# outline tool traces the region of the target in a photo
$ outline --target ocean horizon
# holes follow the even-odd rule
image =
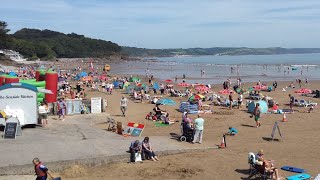
[[[128,62],[124,64],[113,64],[116,70],[111,72],[119,74],[137,74],[142,76],[151,75],[162,80],[167,79],[173,79],[177,76],[180,80],[185,75],[188,83],[199,83],[214,84],[221,83],[229,78],[234,79],[241,78],[244,82],[269,81],[293,81],[296,79],[320,80],[320,54],[315,53],[313,54],[292,54],[270,55],[253,55],[231,56],[180,56],[170,57],[152,58],[149,63],[148,59],[142,62]]]

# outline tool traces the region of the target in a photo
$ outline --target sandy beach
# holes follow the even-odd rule
[[[235,127],[240,131],[237,136],[227,138],[228,147],[225,149],[219,149],[172,155],[160,158],[160,162],[145,162],[141,164],[116,163],[101,167],[89,168],[78,166],[67,169],[60,175],[65,179],[83,180],[88,179],[125,179],[129,178],[140,179],[210,179],[246,179],[248,175],[249,164],[247,162],[247,156],[250,151],[255,153],[260,149],[264,149],[267,158],[275,161],[275,166],[280,167],[285,165],[289,165],[306,169],[308,173],[314,176],[319,173],[319,169],[317,165],[319,163],[320,147],[317,145],[320,137],[316,130],[320,127],[318,107],[313,113],[306,113],[307,109],[303,107],[296,107],[294,114],[287,114],[288,122],[282,122],[279,124],[283,137],[275,136],[280,140],[271,142],[266,140],[270,137],[274,122],[282,120],[282,115],[272,114],[266,114],[261,118],[262,126],[259,128],[254,128],[255,124],[254,120],[250,118],[246,108],[240,110],[236,109],[230,110],[226,107],[214,106],[213,108],[214,114],[203,115],[205,122],[205,127],[203,145],[185,143],[186,146],[195,146],[212,147],[220,144],[222,135],[227,131],[229,126]],[[179,123],[165,127],[155,127],[154,122],[144,120],[144,116],[155,106],[150,104],[130,101],[128,107],[128,116],[124,118],[119,116],[120,112],[118,106],[121,95],[121,91],[116,91],[113,96],[106,95],[109,105],[107,110],[115,120],[125,123],[129,121],[146,124],[146,127],[141,136],[173,136],[180,133]],[[288,86],[289,82],[279,82],[279,88],[275,91],[263,93],[278,101],[281,108],[288,108],[288,93],[294,94],[297,99],[301,99],[302,97],[294,93],[294,89],[288,88],[286,93],[280,90]],[[179,107],[164,107],[175,119],[180,120],[181,114],[175,110]],[[319,88],[319,81],[315,81],[306,87],[312,89]],[[293,174],[293,173],[280,170],[282,178]],[[221,89],[221,85],[213,85],[213,91],[217,91]],[[303,97],[306,100],[312,100],[315,102],[320,103],[319,99]],[[178,102],[186,98],[172,98]],[[102,125],[97,128],[107,128]],[[195,115],[191,116],[194,120]]]
[[[178,142],[176,137],[180,135],[180,131],[181,113],[177,111],[180,102],[188,99],[185,97],[171,97],[177,104],[174,106],[162,106],[160,107],[170,113],[170,117],[180,121],[175,124],[163,127],[156,127],[155,122],[149,120],[145,120],[145,117],[155,106],[145,101],[144,102],[129,100],[127,116],[122,118],[119,106],[119,102],[122,95],[124,95],[124,90],[115,89],[112,95],[96,91],[92,92],[88,92],[88,98],[95,97],[101,97],[107,99],[108,103],[107,112],[112,118],[125,124],[130,121],[147,125],[139,139],[146,136],[157,137],[168,140],[163,142],[168,143],[160,145],[164,150],[169,144],[177,144],[184,148],[198,148],[203,150],[196,151],[192,151],[173,155],[160,156],[160,162],[145,161],[141,164],[129,164],[122,161],[95,167],[91,167],[80,165],[73,165],[54,174],[68,180],[73,180],[128,179],[204,179],[248,179],[249,174],[248,153],[251,152],[257,153],[261,148],[265,151],[265,158],[275,160],[275,166],[279,168],[286,165],[298,167],[306,169],[308,174],[315,176],[319,173],[319,163],[320,149],[319,142],[320,136],[317,132],[320,126],[319,115],[319,109],[316,107],[313,113],[307,113],[308,108],[302,107],[294,107],[294,114],[287,114],[288,122],[278,122],[283,138],[276,134],[277,141],[269,141],[274,123],[282,120],[283,116],[278,114],[264,114],[261,121],[262,125],[260,128],[255,128],[255,123],[248,112],[246,108],[229,110],[229,108],[221,106],[212,106],[213,114],[203,114],[205,120],[203,144],[192,144],[184,142]],[[289,109],[289,99],[288,95],[291,93],[298,99],[312,100],[313,102],[320,103],[319,99],[301,96],[293,92],[299,88],[287,88],[291,82],[278,82],[278,87],[276,91],[266,92],[262,93],[271,97],[278,103],[280,108]],[[223,149],[216,149],[204,150],[203,149],[215,147],[221,143],[222,138],[222,134],[227,132],[229,126],[236,127],[239,131],[239,135],[232,137],[227,137],[227,148]],[[90,116],[85,118],[93,120],[98,123],[88,124],[86,126],[93,126],[98,132],[107,130],[107,125],[99,122],[105,122],[105,116]],[[64,127],[64,123],[58,122],[56,115],[50,118],[50,124],[49,128],[54,128],[58,125]],[[320,81],[311,81],[310,84],[302,86],[311,89],[319,89],[320,85]],[[68,119],[72,120],[71,124],[76,123],[78,116],[70,116],[66,118],[66,124],[68,124]],[[222,89],[222,85],[212,85],[212,91],[217,92]],[[295,174],[280,170],[280,176],[285,177]],[[246,83],[246,88],[255,85],[255,83]],[[282,88],[286,88],[287,92],[281,92]],[[196,115],[191,115],[192,119],[196,119]],[[129,159],[129,155],[124,150],[122,154],[127,154]],[[169,97],[169,95],[165,95],[162,97]],[[266,84],[271,85],[272,81]],[[182,91],[184,88],[178,87]],[[128,141],[136,140],[132,138]],[[155,143],[151,138],[151,143]],[[42,160],[46,163],[46,159]],[[23,178],[21,176],[16,179]]]

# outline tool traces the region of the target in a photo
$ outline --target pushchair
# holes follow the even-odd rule
[[[182,134],[179,139],[180,141],[185,142],[192,142],[193,140],[194,134],[194,130],[192,129],[186,128],[186,127],[185,123],[182,123],[181,126],[181,134]]]

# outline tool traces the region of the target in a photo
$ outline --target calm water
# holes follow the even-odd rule
[[[235,79],[239,77],[247,82],[254,82],[259,80],[264,81],[271,81],[275,80],[282,81],[291,81],[297,78],[303,79],[307,78],[310,80],[320,80],[320,54],[291,54],[289,55],[261,55],[239,56],[194,56],[157,58],[158,62],[129,62],[125,64],[121,64],[113,65],[117,71],[112,73],[129,74],[139,74],[145,76],[146,72],[162,79],[171,79],[173,80],[176,75],[180,78],[185,74],[188,82],[193,83],[197,82],[202,83],[221,83],[228,78]],[[201,76],[201,70],[205,73]]]

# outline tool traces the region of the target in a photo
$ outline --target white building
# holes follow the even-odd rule
[[[0,50],[0,54],[3,54],[7,56],[12,60],[17,62],[26,61],[26,60],[23,56],[19,54],[20,53],[12,50],[8,50],[4,49],[5,50]]]

